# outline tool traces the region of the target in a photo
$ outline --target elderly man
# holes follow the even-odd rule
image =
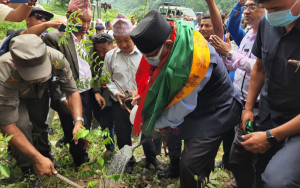
[[[134,134],[141,130],[146,134],[151,134],[154,128],[163,129],[162,133],[166,136],[167,132],[178,133],[179,137],[184,140],[184,149],[181,155],[180,172],[180,181],[181,187],[195,188],[201,185],[202,181],[207,177],[214,168],[214,160],[222,140],[231,129],[238,123],[242,107],[239,98],[232,85],[226,69],[223,63],[214,49],[204,38],[199,32],[195,31],[193,22],[178,21],[172,20],[167,22],[157,10],[151,10],[130,35],[135,44],[144,55],[136,75],[136,79],[138,84],[138,91],[141,96],[141,99],[135,120],[134,129]],[[196,174],[198,177],[198,182],[193,178]],[[158,31],[159,36],[155,35]]]
[[[73,32],[70,37],[67,38],[69,44],[61,44],[59,47],[58,43],[63,34],[56,30],[49,33],[44,37],[44,40],[47,45],[56,49],[63,53],[68,61],[69,61],[74,80],[79,80],[88,81],[92,78],[92,74],[91,69],[89,65],[79,54],[78,49],[80,49],[80,44],[81,40],[86,40],[85,35],[90,28],[91,18],[91,5],[89,0],[85,0],[83,4],[81,0],[71,0],[69,3],[68,12],[66,16],[69,19],[70,14],[80,9],[80,14],[78,17],[82,20],[81,29],[77,32]],[[81,170],[80,166],[84,163],[89,162],[88,154],[85,149],[85,145],[82,139],[78,145],[75,144],[72,138],[73,119],[69,111],[65,106],[69,102],[65,97],[58,100],[52,101],[51,108],[58,112],[62,125],[64,132],[65,137],[64,142],[70,144],[70,152],[74,160],[75,165],[77,166],[77,170]],[[91,125],[92,115],[92,107],[91,98],[95,98],[100,106],[105,107],[105,101],[103,97],[98,93],[94,93],[89,84],[87,88],[81,88],[79,91],[81,98],[83,108],[83,112],[84,124],[85,128],[89,130]],[[90,48],[89,56],[93,54],[93,48]],[[70,22],[77,23],[77,19],[72,19]],[[90,169],[87,165],[83,170]],[[82,51],[80,52],[86,55],[86,52]],[[89,46],[90,44],[86,44]]]
[[[75,136],[78,130],[81,129],[82,121],[78,119],[82,116],[80,97],[74,80],[71,73],[69,64],[62,54],[56,50],[46,46],[38,36],[34,35],[22,35],[12,39],[11,44],[10,52],[3,55],[0,59],[0,76],[0,109],[1,113],[0,120],[0,128],[1,132],[7,135],[13,135],[11,142],[13,156],[16,157],[17,163],[24,173],[29,170],[32,175],[34,173],[31,167],[32,163],[34,164],[36,173],[42,175],[46,174],[49,175],[56,172],[51,161],[43,157],[32,145],[32,131],[36,126],[29,121],[27,109],[23,99],[34,98],[38,99],[45,93],[47,88],[54,88],[60,86],[60,89],[69,97],[69,107],[73,117],[79,120],[74,122],[73,136]],[[36,176],[33,182],[33,187],[42,187],[41,183]],[[33,83],[40,83],[38,87],[34,87]],[[58,78],[53,82],[53,77]],[[78,142],[76,138],[74,142]]]
[[[234,147],[231,152],[235,153],[235,160],[241,164],[232,172],[239,175],[236,179],[239,187],[247,188],[258,187],[271,188],[300,187],[300,171],[296,164],[299,164],[299,158],[296,152],[299,151],[300,141],[300,110],[300,92],[299,88],[300,76],[297,66],[300,67],[299,43],[300,37],[300,4],[299,0],[290,0],[286,1],[276,0],[255,0],[256,3],[266,9],[266,15],[260,21],[257,32],[256,40],[253,46],[252,52],[257,58],[256,62],[251,73],[250,83],[246,105],[241,120],[240,128],[245,134],[245,123],[248,121],[254,121],[254,114],[253,110],[259,93],[261,92],[259,109],[260,123],[258,127],[258,132],[252,133],[241,137],[242,132],[236,137],[247,151],[249,151],[248,155]],[[259,153],[257,156],[256,169],[251,165],[253,161],[251,153]],[[247,157],[247,163],[239,159],[243,159]],[[256,186],[255,183],[255,172],[256,174]]]
[[[111,74],[113,78],[118,84],[118,85],[113,82],[106,85],[111,93],[112,103],[112,109],[115,126],[116,133],[117,137],[117,143],[120,150],[125,144],[131,146],[132,144],[131,136],[132,132],[132,125],[129,118],[129,112],[125,109],[122,102],[122,98],[125,97],[123,92],[127,90],[133,93],[135,97],[137,88],[135,77],[136,72],[141,60],[142,56],[141,52],[136,48],[134,44],[129,35],[132,30],[132,25],[129,19],[122,14],[118,14],[114,20],[113,25],[113,33],[118,47],[110,51],[106,54],[104,62],[105,70]],[[147,167],[151,164],[158,170],[163,170],[162,166],[156,158],[156,152],[155,147],[152,141],[147,141],[143,146],[146,157]],[[126,172],[131,173],[135,162],[135,158],[133,156],[126,168]]]

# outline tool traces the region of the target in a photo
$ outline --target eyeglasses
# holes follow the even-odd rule
[[[47,16],[37,13],[34,14],[37,20],[42,20],[44,17],[45,21],[50,21],[51,18]]]
[[[256,10],[258,8],[262,8],[262,6],[258,5],[252,5],[250,6],[244,6],[240,8],[242,9],[240,10],[245,11],[249,8],[251,8],[249,9],[253,11]]]

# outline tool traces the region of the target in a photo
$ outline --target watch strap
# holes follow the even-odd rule
[[[82,121],[83,125],[84,123],[84,119],[81,117],[79,117],[73,120],[73,124],[75,124],[76,121]]]
[[[278,142],[275,137],[271,134],[270,130],[267,130],[266,132],[267,138],[269,142],[271,145],[275,145],[279,143]]]

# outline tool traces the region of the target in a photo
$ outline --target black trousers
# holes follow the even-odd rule
[[[110,133],[110,137],[112,138],[113,142],[113,143],[106,145],[106,149],[112,151],[114,151],[115,146],[114,143],[114,124],[112,112],[112,107],[108,106],[107,106],[102,110],[95,98],[95,96],[94,92],[90,91],[90,98],[92,107],[92,111],[94,116],[99,123],[102,130],[104,130],[107,128],[109,129]]]
[[[223,140],[223,149],[224,153],[222,159],[224,165],[225,163],[225,167],[229,162],[231,147],[233,143],[235,135],[235,130],[233,129],[231,129]]]
[[[74,127],[72,114],[69,111],[61,102],[57,100],[58,101],[52,101],[51,108],[58,112],[63,130],[64,131],[65,141],[70,144],[70,146],[69,150],[74,160],[74,163],[78,166],[89,161],[88,155],[86,151],[83,149],[84,145],[84,141],[81,139],[78,140],[78,144],[76,146],[73,138],[73,134],[72,134]],[[89,92],[91,91],[87,91],[80,94],[81,98],[82,105],[83,117],[85,121],[83,126],[88,130],[90,129],[92,117],[92,106],[90,102],[90,96]]]
[[[48,138],[48,126],[46,123],[47,118],[49,110],[49,93],[46,89],[40,99],[23,99],[25,102],[29,117],[30,120],[34,128],[32,133],[33,137],[33,143],[36,148],[40,153],[46,157],[50,157],[49,153],[51,150],[51,145]]]
[[[282,147],[282,142],[275,146],[272,146],[266,153],[262,154],[258,154],[256,155],[252,153],[245,150],[243,146],[241,146],[240,142],[246,141],[240,137],[244,134],[237,125],[236,130],[236,134],[234,142],[232,148],[230,158],[230,164],[231,170],[235,177],[237,184],[238,188],[264,188],[262,179],[262,175],[265,171],[268,164],[272,158]],[[265,131],[274,128],[270,116],[258,125],[258,131]]]
[[[221,143],[223,139],[227,136],[228,132],[217,136],[202,138],[196,138],[188,139],[184,140],[184,149],[181,155],[180,168],[180,182],[181,188],[197,188],[197,181],[193,178],[196,174],[198,177],[198,186],[201,186],[201,184],[205,178],[205,177],[209,177],[210,173],[214,170],[214,161]]]
[[[121,108],[119,103],[114,101],[113,100],[112,109],[115,126],[115,130],[117,137],[117,144],[119,148],[120,149],[124,147],[124,145],[128,145],[131,146],[132,144],[131,136],[132,134],[132,125],[129,118],[130,114],[129,113],[126,109]],[[152,140],[147,142],[142,145],[143,147],[147,162],[154,162],[156,159],[156,149]],[[134,163],[135,161],[134,156],[131,161],[128,163]],[[145,138],[144,134],[141,139]]]
[[[171,134],[169,138],[168,137],[168,141],[167,145],[170,159],[170,165],[169,167],[172,172],[176,172],[180,173],[180,162],[181,154],[182,142],[178,135]]]

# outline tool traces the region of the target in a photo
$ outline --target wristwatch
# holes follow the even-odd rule
[[[270,130],[268,130],[266,131],[267,139],[271,145],[275,145],[279,143],[278,142],[275,137],[271,134]]]
[[[79,117],[75,119],[74,119],[73,123],[74,125],[76,121],[82,121],[83,125],[84,123],[84,119],[80,117]]]
[[[230,60],[232,59],[232,51],[230,51],[227,55],[227,59]]]

